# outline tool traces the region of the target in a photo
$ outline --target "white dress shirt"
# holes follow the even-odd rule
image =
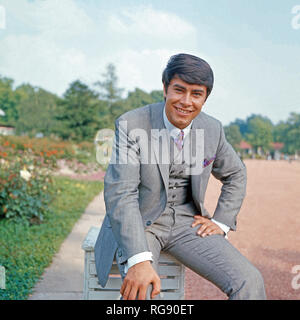
[[[146,261],[148,260],[153,261],[152,256],[152,252],[145,251],[147,252],[142,252],[135,255],[129,258],[125,264],[125,267],[124,272],[127,273],[128,269],[134,265],[141,262]],[[181,129],[178,128],[173,125],[168,119],[164,107],[163,118],[165,126],[169,131],[172,138],[176,138],[179,134],[181,130]],[[212,221],[216,224],[223,230],[225,234],[225,238],[227,239],[227,233],[229,232],[230,228],[230,227],[213,219],[210,220]],[[189,134],[193,121],[186,127],[187,128],[182,129],[184,132],[184,138]]]

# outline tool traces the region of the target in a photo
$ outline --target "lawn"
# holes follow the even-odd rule
[[[0,265],[5,266],[6,278],[6,289],[0,289],[0,300],[23,300],[27,298],[46,267],[51,263],[53,255],[58,251],[63,241],[71,231],[75,223],[80,217],[89,203],[103,188],[103,183],[96,181],[80,181],[59,177],[54,177],[54,185],[55,197],[49,206],[50,210],[45,215],[42,223],[35,225],[28,225],[12,221],[4,218],[0,220]]]

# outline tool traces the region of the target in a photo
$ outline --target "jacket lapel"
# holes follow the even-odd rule
[[[192,194],[195,204],[198,206],[199,203],[201,211],[203,210],[203,203],[201,203],[201,198],[203,198],[201,195],[201,193],[205,190],[201,190],[203,189],[201,186],[201,174],[191,175]],[[191,130],[200,129],[205,129],[205,127],[204,122],[200,111],[200,114],[194,120],[192,125]],[[204,137],[204,141],[205,140],[205,136]],[[201,162],[201,166],[203,165]],[[205,135],[205,130],[204,133],[204,134]]]
[[[152,126],[151,133],[151,151],[154,155],[154,160],[151,153],[151,160],[158,165],[166,190],[168,189],[169,179],[169,159],[170,141],[170,136],[165,126],[163,121],[163,117],[164,103],[158,103],[160,104],[155,104],[151,106],[151,122]],[[162,146],[161,141],[163,141],[163,148]],[[166,148],[167,150],[162,150]]]

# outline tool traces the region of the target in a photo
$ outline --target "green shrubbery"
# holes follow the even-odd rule
[[[51,200],[51,187],[52,179],[50,175],[50,171],[48,165],[47,167],[37,158],[33,157],[30,152],[24,151],[21,156],[15,156],[14,161],[9,161],[0,158],[0,218],[9,218],[29,224],[40,223],[43,219],[44,214],[48,209],[48,205]]]
[[[17,299],[26,299],[44,270],[51,262],[53,256],[58,250],[62,242],[71,231],[74,224],[79,218],[89,203],[101,190],[103,186],[103,182],[92,182],[73,180],[67,178],[55,177],[53,173],[59,160],[88,162],[92,159],[93,143],[83,143],[76,145],[66,142],[53,141],[47,138],[39,139],[25,137],[7,136],[9,137],[0,136],[0,265],[5,267],[6,281],[6,289],[0,289],[0,300]]]
[[[33,225],[21,223],[17,223],[12,219],[0,219],[0,265],[5,266],[6,276],[6,289],[0,290],[0,300],[17,300],[26,299],[37,281],[42,274],[44,270],[51,262],[53,256],[58,250],[62,242],[71,231],[74,225],[84,211],[89,202],[103,189],[103,182],[96,182],[78,181],[60,177],[53,177],[52,190],[52,195],[53,199],[49,205],[49,209],[44,212],[43,222],[39,225],[35,224]]]

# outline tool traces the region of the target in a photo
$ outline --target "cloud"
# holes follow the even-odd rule
[[[156,89],[162,89],[161,74],[167,62],[171,55],[181,52],[186,52],[191,53],[196,52],[197,40],[197,32],[194,26],[174,13],[156,10],[150,5],[146,6],[138,6],[122,9],[109,15],[107,21],[107,26],[110,37],[111,44],[118,43],[118,49],[110,55],[110,61],[116,65],[120,81],[120,85],[129,90],[138,87],[144,90],[149,91]]]
[[[0,52],[0,59],[1,73],[14,79],[19,84],[23,82],[28,82],[34,85],[39,86],[56,93],[62,94],[66,88],[68,84],[76,79],[81,75],[87,74],[91,70],[86,55],[80,50],[73,48],[64,49],[60,47],[53,42],[50,42],[46,39],[40,36],[35,36],[21,35],[19,36],[11,35],[0,41],[0,47],[6,47],[5,52]]]
[[[112,13],[108,13],[105,19],[92,19],[75,1],[69,0],[34,1],[4,0],[3,5],[9,14],[8,27],[0,41],[0,69],[2,74],[11,77],[16,80],[16,85],[26,81],[61,95],[72,81],[80,79],[90,85],[101,78],[107,64],[112,63],[116,64],[119,85],[127,90],[132,90],[136,87],[149,91],[162,88],[161,73],[171,55],[181,52],[197,53],[196,46],[196,29],[188,22],[173,13],[153,9],[151,6],[139,6],[128,9],[118,9]],[[13,29],[21,24],[22,29]]]
[[[143,50],[149,49],[152,50],[156,49],[157,50],[171,49],[181,47],[190,49],[195,47],[197,40],[197,32],[194,26],[177,15],[176,14],[153,9],[151,6],[138,6],[127,9],[120,9],[120,11],[109,15],[107,21],[108,32],[111,36],[111,41],[118,41],[120,48],[127,48]]]
[[[195,36],[195,28],[190,24],[173,13],[155,10],[150,6],[141,6],[129,9],[124,9],[118,14],[111,15],[109,19],[109,27],[112,31],[126,35],[135,35],[152,36],[158,39],[170,38],[174,40],[181,39],[187,36]]]
[[[59,1],[59,0],[29,2],[18,0],[18,4],[14,1],[2,1],[9,18],[6,31],[2,33],[4,37],[0,38],[0,62],[1,74],[11,77],[15,80],[17,85],[24,82],[28,82],[34,85],[39,86],[61,95],[70,83],[78,78],[88,76],[94,69],[85,52],[81,47],[73,44],[74,38],[80,43],[79,39],[83,38],[93,32],[94,28],[94,23],[84,11],[76,6],[75,2],[70,0]],[[21,31],[14,31],[15,25],[22,25]]]
[[[72,37],[78,35],[83,35],[92,31],[95,26],[91,18],[80,8],[76,5],[74,1],[70,0],[32,1],[8,0],[4,0],[3,5],[6,9],[7,13],[23,25],[23,29],[31,28],[34,33],[41,34],[46,38],[55,37],[56,39],[66,37]]]

